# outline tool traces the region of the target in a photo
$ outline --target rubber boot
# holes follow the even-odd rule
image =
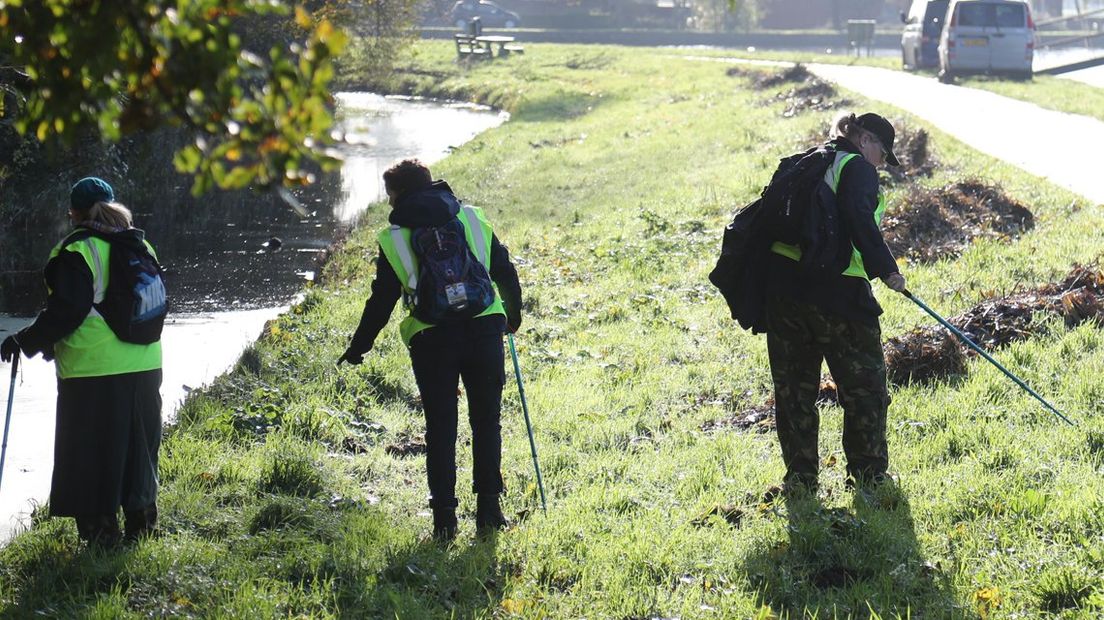
[[[121,534],[116,514],[110,515],[93,515],[76,517],[76,521],[79,537],[90,545],[103,548],[111,548],[117,546],[121,540]]]
[[[124,510],[125,532],[125,536],[124,540],[129,543],[137,542],[140,539],[152,536],[156,534],[156,524],[158,513],[156,503],[149,506],[135,510]]]
[[[433,539],[440,542],[448,542],[456,538],[458,527],[455,508],[433,508]]]
[[[505,529],[509,524],[501,510],[499,499],[499,494],[479,494],[477,497],[476,526],[479,533],[488,533]]]

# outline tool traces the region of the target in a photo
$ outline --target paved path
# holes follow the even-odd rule
[[[1081,195],[1099,204],[1104,204],[1104,175],[1100,173],[1101,152],[1104,148],[1104,122],[1092,118],[1044,109],[1035,105],[981,90],[942,84],[932,77],[874,67],[825,64],[806,65],[814,73],[843,87],[911,112],[977,149]],[[792,63],[728,58],[686,56],[696,60],[767,66],[792,66]]]
[[[986,91],[942,84],[930,77],[915,76],[903,72],[871,67],[814,64],[808,68],[818,75],[872,99],[880,100],[913,113],[975,148],[1084,196],[1097,203],[1104,203],[1104,179],[1101,175],[1101,150],[1104,146],[1104,122],[1088,117],[1053,111]]]

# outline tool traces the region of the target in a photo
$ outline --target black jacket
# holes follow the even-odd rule
[[[402,297],[402,285],[381,248],[376,261],[376,275],[358,327],[351,341],[350,349],[362,353],[370,351],[378,334],[387,323],[396,303]],[[470,332],[502,333],[508,324],[515,329],[521,325],[521,289],[516,270],[512,263],[507,249],[496,237],[492,235],[489,274],[497,286],[506,314],[506,320],[500,315],[478,317],[457,326]],[[410,228],[442,225],[458,215],[460,204],[445,181],[437,181],[427,188],[403,195],[391,211],[389,222],[394,225]],[[454,326],[439,326],[432,329],[452,328]]]
[[[53,345],[79,328],[92,308],[94,299],[93,275],[84,258],[77,252],[62,251],[48,262],[43,273],[49,292],[45,308],[31,325],[20,331],[16,337],[24,354],[30,357],[42,353],[46,359],[53,359]]]
[[[860,155],[844,165],[836,195],[837,206],[846,247],[854,246],[861,253],[865,270],[871,279],[882,278],[899,271],[895,260],[873,218],[878,205],[880,183],[877,170]],[[812,278],[800,274],[797,262],[772,252],[768,260],[768,295],[778,296],[816,305],[826,312],[851,320],[866,322],[876,322],[882,311],[872,292],[869,282],[862,278],[842,275]],[[846,139],[840,138],[833,141],[835,148],[844,152],[860,153],[858,148]]]

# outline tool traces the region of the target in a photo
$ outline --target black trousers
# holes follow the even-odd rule
[[[163,371],[158,370],[98,377],[59,379],[53,475],[50,496],[50,512],[54,516],[92,517],[109,515],[113,520],[121,506],[125,511],[144,510],[156,503],[158,480],[158,455],[162,429],[160,388]]]
[[[504,489],[501,473],[501,396],[505,380],[503,339],[500,332],[471,331],[461,326],[438,326],[419,333],[412,340],[410,350],[413,369],[422,400],[426,423],[427,473],[431,508],[453,508],[458,505],[455,492],[456,476],[456,446],[458,422],[458,386],[461,379],[467,394],[469,409],[468,416],[472,431],[473,473],[473,492],[480,494],[500,494]]]

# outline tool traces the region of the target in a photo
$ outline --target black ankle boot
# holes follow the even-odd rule
[[[125,533],[124,540],[127,542],[136,542],[143,538],[151,537],[156,535],[156,525],[158,513],[156,503],[136,510],[124,510]]]
[[[477,531],[485,533],[487,532],[505,529],[510,524],[502,513],[499,501],[499,494],[478,494],[477,499],[476,522]]]
[[[433,538],[438,541],[443,542],[448,542],[452,540],[456,537],[458,527],[456,513],[454,508],[433,508]]]

